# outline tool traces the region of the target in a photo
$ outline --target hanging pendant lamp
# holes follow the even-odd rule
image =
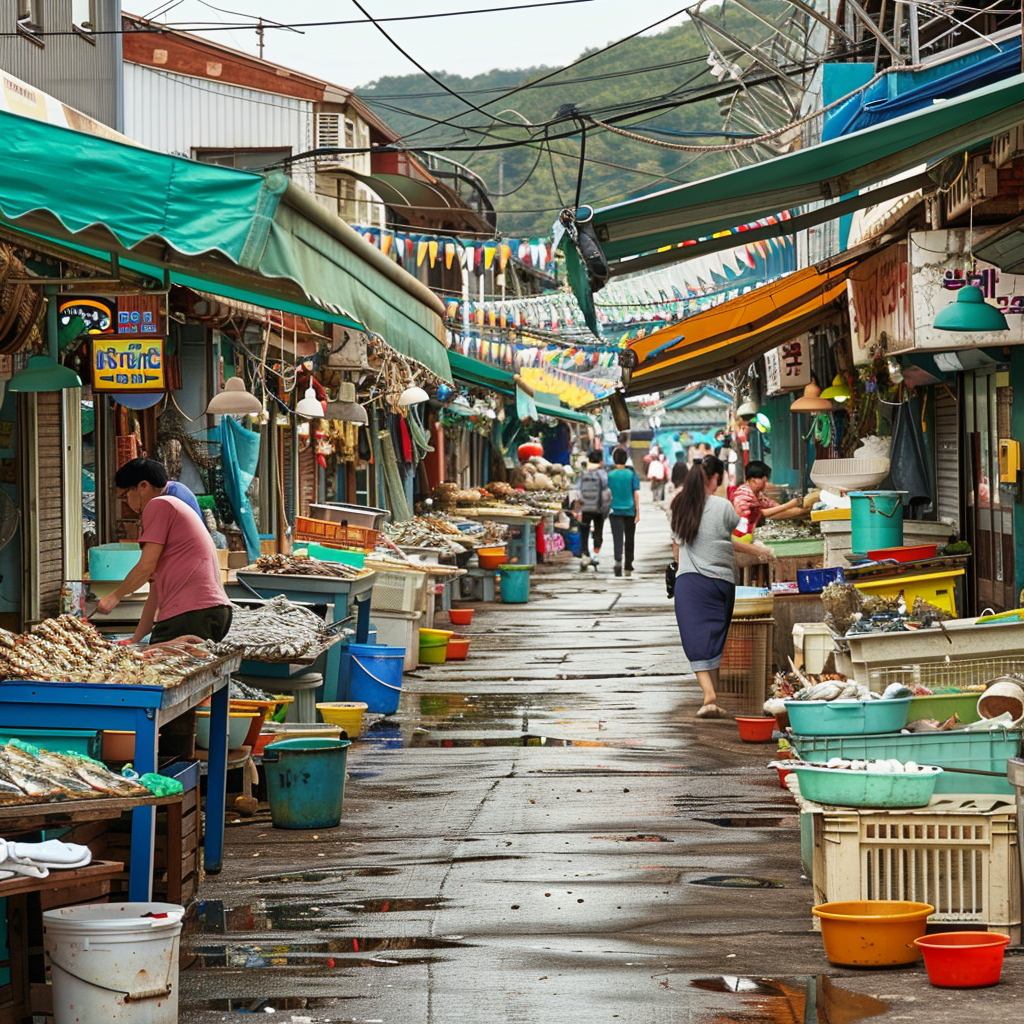
[[[840,403],[844,403],[850,400],[852,396],[851,392],[842,375],[837,373],[834,378],[831,385],[821,393],[821,398],[831,400]]]
[[[975,285],[966,285],[957,292],[956,300],[939,311],[934,320],[933,325],[935,329],[963,333],[978,333],[996,331],[1005,331],[1009,329],[1005,316],[998,308],[985,302],[982,290]]]
[[[17,392],[49,392],[81,387],[82,383],[77,373],[69,367],[64,366],[49,356],[33,356],[28,359],[26,368],[15,374],[7,384],[8,391]]]
[[[822,396],[820,386],[812,380],[804,389],[803,396],[792,403],[790,410],[793,413],[807,412],[811,413],[826,412],[831,410],[832,406],[831,402]]]
[[[324,409],[322,404],[316,397],[316,393],[313,387],[308,387],[305,392],[304,396],[297,404],[295,410],[297,415],[306,419],[320,419],[324,417]]]
[[[341,382],[338,401],[329,403],[325,414],[326,418],[363,425],[368,425],[368,416],[366,410],[356,402],[356,396],[355,385],[350,382]]]
[[[429,399],[428,393],[423,389],[414,385],[404,389],[399,397],[398,401],[399,407],[406,407],[423,403]]]
[[[222,390],[211,399],[206,409],[206,415],[241,415],[263,412],[263,406],[260,400],[245,389],[244,383],[240,377],[231,377],[226,381]]]

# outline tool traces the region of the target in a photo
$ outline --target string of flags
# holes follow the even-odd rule
[[[475,274],[480,276],[494,268],[503,273],[513,255],[523,264],[548,273],[552,272],[554,265],[552,240],[543,238],[490,240],[483,241],[458,239],[428,234],[399,232],[374,227],[354,226],[355,230],[370,244],[407,269],[422,267],[425,263],[432,269],[438,266],[450,269],[461,265],[461,253],[467,250],[472,252],[471,266]]]
[[[568,372],[550,368],[538,368],[526,367],[521,370],[521,376],[526,383],[538,391],[555,394],[568,405],[575,409],[604,397],[615,389],[615,380],[600,380],[584,377]]]
[[[465,356],[478,359],[513,372],[525,367],[536,367],[572,371],[614,370],[618,365],[619,348],[610,346],[575,345],[569,346],[544,346],[528,345],[506,340],[488,339],[449,333],[449,346]],[[617,371],[609,375],[613,379],[618,377]]]

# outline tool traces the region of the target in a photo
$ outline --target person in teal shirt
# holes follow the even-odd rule
[[[610,513],[608,519],[612,531],[614,551],[614,575],[631,577],[633,569],[635,532],[639,517],[639,499],[640,481],[634,470],[626,465],[628,455],[624,449],[616,449],[613,454],[614,467],[607,475],[612,497]]]

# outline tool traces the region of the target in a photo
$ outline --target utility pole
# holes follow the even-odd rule
[[[258,56],[262,61],[264,54],[264,25],[262,17],[258,18],[258,25],[256,29],[256,33],[258,37]]]

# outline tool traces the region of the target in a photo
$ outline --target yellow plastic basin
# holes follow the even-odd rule
[[[833,965],[857,967],[891,966],[916,963],[921,954],[914,940],[925,935],[928,917],[935,912],[934,906],[919,902],[878,900],[826,903],[813,908],[812,913],[821,920],[823,941],[827,958]]]
[[[361,734],[363,714],[367,711],[368,705],[362,702],[326,702],[315,704],[326,724],[340,726],[350,739],[357,737]]]

